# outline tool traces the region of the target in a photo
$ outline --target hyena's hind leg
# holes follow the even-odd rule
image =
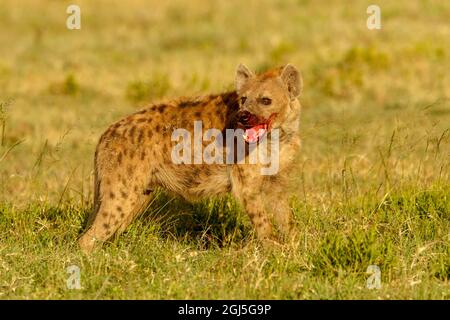
[[[97,243],[101,243],[107,240],[116,233],[124,231],[134,218],[138,214],[144,210],[152,197],[152,192],[148,192],[144,187],[144,182],[140,183],[129,176],[126,180],[118,178],[114,179],[111,177],[102,177],[99,183],[99,191],[95,200],[94,211],[89,219],[87,231],[82,235],[79,241],[82,250],[87,253],[91,252]]]

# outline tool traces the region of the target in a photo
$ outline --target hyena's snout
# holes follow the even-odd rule
[[[248,143],[252,143],[257,142],[268,132],[272,129],[272,124],[278,113],[273,113],[267,118],[262,117],[245,110],[239,113],[238,118],[238,127],[244,130],[244,140]]]

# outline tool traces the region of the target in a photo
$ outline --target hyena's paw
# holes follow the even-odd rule
[[[86,232],[86,233],[82,235],[78,241],[78,243],[82,252],[87,255],[91,254],[100,244],[98,240],[88,232]]]
[[[280,243],[285,244],[285,245],[295,243],[299,241],[299,237],[300,237],[299,233],[295,226],[291,225],[288,229],[278,229],[277,236]]]
[[[279,242],[277,239],[273,238],[266,238],[264,239],[260,239],[260,243],[261,243],[263,249],[266,251],[278,250],[282,248],[283,247],[283,243]]]

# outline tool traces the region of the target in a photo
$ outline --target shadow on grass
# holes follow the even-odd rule
[[[178,197],[174,197],[159,191],[154,200],[144,212],[137,217],[123,233],[114,237],[118,240],[125,239],[132,241],[138,241],[156,236],[162,240],[172,239],[179,242],[191,244],[202,249],[214,247],[224,247],[236,244],[240,246],[248,242],[253,235],[251,225],[245,222],[238,206],[231,196],[206,200],[196,203],[189,203]],[[35,204],[17,212],[10,206],[0,206],[0,225],[5,226],[27,226],[27,231],[35,235],[35,240],[47,242],[52,241],[57,243],[74,242],[74,238],[80,237],[86,230],[90,214],[93,209],[91,205],[83,207],[71,202],[66,202],[57,207],[47,204]],[[18,230],[18,233],[23,234],[24,230]]]
[[[228,196],[206,200],[195,203],[190,203],[178,197],[171,196],[162,192],[158,194],[153,202],[145,212],[136,219],[145,228],[156,229],[159,236],[163,238],[174,238],[180,241],[184,241],[194,243],[202,248],[229,246],[234,243],[246,243],[252,235],[252,230],[249,224],[244,223],[240,210],[238,206],[231,196]]]
[[[231,196],[206,200],[196,203],[190,203],[178,197],[171,196],[159,191],[154,200],[144,212],[137,216],[127,229],[116,238],[128,237],[132,239],[149,237],[153,234],[163,240],[172,239],[178,241],[192,244],[203,249],[214,247],[223,247],[235,244],[244,245],[252,236],[252,229],[249,223],[246,224],[238,206]],[[25,215],[5,214],[1,217],[0,222],[4,220],[9,224],[17,223],[17,219],[22,220],[29,220],[20,222],[27,225],[33,225],[36,232],[44,225],[49,226],[55,233],[57,229],[65,236],[58,236],[61,241],[70,241],[81,236],[86,230],[90,215],[93,210],[92,206],[80,207],[76,203],[66,202],[57,207],[44,204],[31,205],[24,211]],[[0,207],[0,213],[7,208]],[[71,226],[70,231],[67,226]]]
[[[145,211],[136,218],[120,237],[125,235],[134,238],[146,237],[154,234],[164,240],[171,239],[181,242],[194,244],[202,249],[214,247],[225,247],[234,244],[244,245],[252,236],[252,229],[249,223],[245,223],[244,218],[236,202],[229,195],[224,197],[205,200],[195,203],[190,203],[180,198],[159,191],[153,201]],[[67,218],[74,224],[80,226],[77,236],[78,238],[86,229],[92,208],[80,208],[66,203],[61,207],[50,207],[40,208],[40,217],[57,224],[67,224]]]

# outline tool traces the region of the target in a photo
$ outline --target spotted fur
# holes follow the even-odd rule
[[[284,236],[291,234],[292,214],[286,190],[286,178],[300,146],[299,130],[300,104],[297,98],[302,90],[302,81],[299,73],[292,64],[257,75],[253,74],[246,66],[239,65],[236,75],[236,90],[220,94],[194,98],[181,98],[148,107],[124,118],[110,126],[100,138],[95,154],[95,180],[94,209],[89,219],[87,229],[78,241],[84,252],[90,252],[97,242],[104,242],[114,234],[123,232],[134,218],[145,209],[153,197],[154,189],[161,187],[190,201],[231,192],[238,201],[242,203],[256,230],[258,238],[263,240],[273,238],[272,220]],[[247,110],[266,118],[273,112],[278,113],[272,127],[281,131],[280,158],[280,168],[276,176],[261,176],[259,164],[224,164],[177,165],[171,162],[171,150],[175,143],[171,141],[172,131],[178,127],[193,131],[195,120],[203,120],[203,129],[216,128],[223,131],[228,128],[236,128],[236,116],[240,110]],[[261,96],[269,96],[272,102],[270,106],[260,104]]]

